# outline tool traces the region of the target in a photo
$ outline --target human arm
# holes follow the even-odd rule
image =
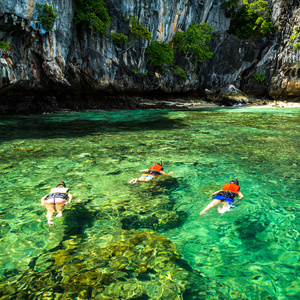
[[[166,173],[162,171],[159,171],[160,173],[166,176],[171,175],[173,172]]]
[[[69,204],[71,201],[73,197],[72,194],[68,193],[67,195],[69,200],[65,202],[65,204]]]
[[[242,193],[240,192],[238,192],[239,199],[237,200],[241,202],[242,202],[242,200],[244,197]]]
[[[148,169],[143,169],[145,170],[140,170],[140,172],[146,172],[150,170]]]

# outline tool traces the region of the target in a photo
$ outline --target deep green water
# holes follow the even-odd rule
[[[299,169],[300,153],[299,141],[300,108],[208,108],[191,110],[160,110],[93,112],[48,114],[37,116],[1,116],[0,123],[1,142],[0,147],[1,194],[0,207],[0,295],[2,299],[29,299],[25,294],[30,287],[24,285],[10,292],[1,290],[27,276],[44,277],[54,275],[49,255],[76,245],[77,254],[84,255],[90,266],[94,263],[88,259],[94,247],[106,248],[109,242],[116,241],[128,231],[136,233],[150,231],[164,236],[174,243],[186,270],[202,279],[197,282],[194,278],[172,296],[151,297],[145,292],[139,299],[300,299],[300,204],[299,193],[300,173]],[[209,202],[209,195],[220,188],[237,175],[245,198],[243,203],[225,214],[219,214],[214,208],[201,217],[199,213]],[[54,218],[55,225],[49,229],[45,215],[45,208],[40,205],[40,198],[49,192],[61,179],[65,181],[74,197],[72,203],[65,207],[63,218]],[[129,185],[127,181],[142,174],[138,171],[146,168],[163,159],[165,172],[173,171],[172,177],[164,177],[152,182]],[[54,293],[65,294],[62,288],[49,292],[49,298],[42,294],[33,299],[56,299]],[[80,296],[75,290],[68,299],[85,299],[84,293]],[[115,279],[101,284],[106,288],[113,285],[119,279]],[[117,299],[112,295],[95,299]],[[46,284],[39,287],[40,291],[47,290]],[[123,282],[130,275],[123,275]]]

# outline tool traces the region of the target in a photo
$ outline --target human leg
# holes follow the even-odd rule
[[[218,211],[219,213],[223,213],[228,211],[230,210],[230,206],[229,203],[228,203],[225,201],[223,201],[221,205],[221,207],[218,207]]]
[[[138,178],[134,178],[128,182],[131,184],[132,183],[133,184],[137,182]]]
[[[151,176],[146,176],[142,175],[140,178],[135,178],[129,181],[129,183],[132,183],[133,184],[139,181],[140,182],[146,182],[151,180],[154,178]]]
[[[50,203],[44,202],[44,206],[46,207],[47,211],[46,217],[48,221],[49,226],[55,225],[54,224],[52,218],[53,215],[55,211],[54,207],[54,203]]]
[[[65,204],[65,200],[63,199],[60,200],[62,201],[56,201],[56,205],[55,205],[57,213],[56,217],[61,217],[62,215],[62,210]]]
[[[206,213],[209,209],[215,206],[221,202],[221,200],[215,199],[211,202],[211,203],[206,206],[204,210],[200,212],[200,215],[202,215]]]
[[[222,213],[226,212],[230,210],[230,203],[231,205],[234,201],[234,199],[230,198],[224,198],[226,199],[222,200],[222,204],[221,204],[222,206],[218,208],[218,212],[221,213]]]
[[[153,179],[154,178],[146,177],[141,177],[140,176],[139,181],[147,182]]]

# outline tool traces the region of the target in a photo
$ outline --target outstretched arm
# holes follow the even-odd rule
[[[162,171],[160,171],[160,173],[166,176],[167,176],[173,173],[173,172],[166,173]]]
[[[145,170],[140,170],[140,172],[146,172],[150,170],[148,169],[143,169]]]

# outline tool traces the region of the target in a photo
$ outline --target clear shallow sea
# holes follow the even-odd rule
[[[82,255],[90,255],[89,250],[99,246],[104,250],[111,241],[115,242],[129,230],[138,233],[150,230],[169,239],[176,247],[181,260],[185,262],[191,272],[195,272],[205,280],[201,283],[189,282],[173,296],[161,296],[156,299],[300,299],[300,200],[299,196],[300,168],[300,108],[257,108],[208,108],[185,110],[104,111],[92,112],[48,114],[37,116],[0,116],[0,189],[0,299],[35,299],[86,299],[74,291],[64,298],[64,289],[47,291],[49,298],[41,294],[35,298],[22,297],[15,287],[10,296],[7,288],[3,293],[2,286],[6,287],[34,272],[35,278],[49,270],[51,264],[47,257],[50,253],[76,245]],[[234,177],[238,177],[245,198],[242,204],[224,214],[219,214],[214,208],[201,217],[198,213],[209,203],[208,196]],[[55,225],[49,229],[45,216],[45,208],[40,205],[40,198],[49,192],[61,179],[65,181],[74,197],[72,204],[66,206],[62,218],[54,218]],[[139,171],[152,165],[160,159],[163,161],[165,172],[175,172],[169,177],[162,177],[153,182],[128,185],[129,180],[140,175]],[[154,299],[145,292],[141,292],[141,296],[132,299]],[[106,288],[115,284],[118,279],[101,284]],[[24,285],[19,290],[27,291],[29,287]],[[94,299],[115,299],[111,293],[107,298]],[[205,284],[202,290],[196,285]],[[120,299],[131,299],[123,295]],[[42,285],[39,290],[48,289]],[[128,278],[123,274],[122,281]]]

